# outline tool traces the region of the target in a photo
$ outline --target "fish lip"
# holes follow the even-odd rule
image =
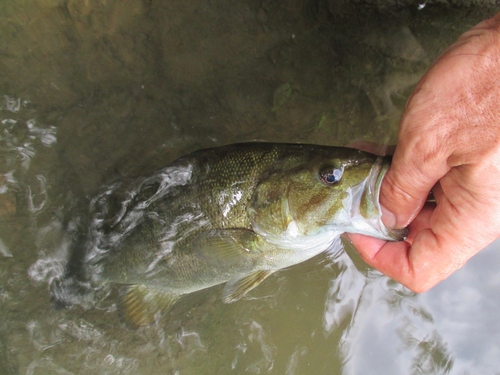
[[[370,180],[369,192],[371,192],[372,203],[377,213],[377,223],[376,227],[382,235],[380,238],[390,241],[402,241],[407,237],[408,233],[407,228],[395,229],[388,228],[381,220],[382,212],[380,202],[380,195],[382,183],[385,176],[390,167],[392,158],[388,157],[377,157],[371,172],[370,175],[375,174]]]
[[[384,225],[381,219],[382,215],[381,206],[379,200],[383,180],[389,168],[391,159],[387,157],[380,157],[370,160],[371,167],[367,176],[358,184],[346,189],[346,194],[342,202],[345,212],[348,216],[344,228],[346,232],[357,233],[387,241],[400,241],[406,238],[407,233],[405,229],[401,230],[394,230],[389,228]],[[342,221],[341,216],[335,219]]]

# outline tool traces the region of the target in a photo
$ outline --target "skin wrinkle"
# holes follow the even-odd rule
[[[410,143],[406,145],[406,152],[401,158],[404,166],[397,172],[402,173],[408,173],[412,176],[411,181],[427,181],[428,179],[433,177],[428,174],[429,171],[435,169],[441,162],[443,149],[439,147],[439,140],[443,136],[433,137],[431,147],[422,148],[422,144],[426,143],[421,134],[417,133],[412,137],[410,132],[409,140],[411,139]],[[413,163],[415,155],[418,155],[419,163]],[[415,200],[420,198],[409,193],[407,194]],[[409,171],[408,169],[408,165],[412,165],[413,169]],[[390,174],[388,174],[389,180],[394,176]],[[408,190],[410,187],[403,187]],[[394,181],[389,181],[390,183],[394,183]]]
[[[464,217],[465,215],[470,216],[471,212],[467,213],[468,209],[474,208],[476,215],[471,215],[474,217],[478,217],[482,214],[484,214],[484,209],[482,208],[478,210],[476,202],[483,200],[487,197],[481,196],[478,197],[476,194],[481,194],[480,192],[472,191],[466,186],[468,183],[459,177],[457,178],[446,178],[441,185],[443,192],[442,200],[436,210],[443,209],[448,202],[452,211],[451,216],[454,217]],[[462,174],[458,168],[450,171],[451,174]],[[452,193],[457,191],[457,185],[460,190],[458,195],[457,193],[453,194]],[[454,181],[454,186],[450,183]],[[437,210],[436,215],[440,212]]]
[[[455,181],[454,186],[450,186],[450,178],[446,179],[446,175],[441,185],[443,192],[443,198],[446,199],[445,202],[449,202],[451,206],[456,212],[452,213],[458,216],[461,214],[460,207],[466,206],[466,207],[470,206],[470,203],[474,201],[472,197],[465,187],[464,187],[459,178]],[[472,198],[468,200],[463,199],[462,194],[468,194]],[[460,194],[451,194],[449,193],[457,190],[457,185],[460,190]],[[459,173],[452,170],[450,173]],[[458,199],[462,200],[461,203]]]
[[[491,61],[495,61],[496,60],[492,57],[487,55],[477,54],[467,54],[463,53],[465,54],[459,54],[453,55],[458,57],[463,56],[476,56],[483,57],[493,60]]]
[[[486,207],[490,207],[495,204],[494,199],[489,196],[494,196],[496,199],[499,195],[498,188],[496,190],[498,191],[490,191],[486,186],[484,190],[471,191],[467,191],[464,187],[464,192],[470,196],[470,200],[466,203],[475,208],[477,212],[477,216],[485,214],[485,210],[483,207],[477,208],[475,202],[486,202]]]

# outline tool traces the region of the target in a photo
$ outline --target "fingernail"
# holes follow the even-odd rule
[[[381,206],[382,217],[381,218],[382,221],[385,226],[391,229],[396,228],[397,220],[396,216],[390,211],[388,210],[383,206]]]

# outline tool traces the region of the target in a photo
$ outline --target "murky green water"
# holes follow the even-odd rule
[[[116,312],[116,290],[68,310],[53,310],[47,286],[53,278],[61,274],[68,245],[63,228],[69,215],[101,186],[119,177],[146,174],[195,149],[251,140],[344,145],[358,140],[394,144],[400,115],[412,87],[435,57],[463,31],[500,9],[494,2],[425,3],[386,0],[345,3],[332,1],[192,1],[18,0],[0,2],[0,335],[0,374],[498,374],[500,370],[500,311],[499,243],[491,245],[445,282],[425,294],[417,296],[365,265],[350,247],[336,257],[328,253],[275,274],[242,300],[225,306],[220,299],[222,286],[195,293],[180,301],[159,324],[135,331],[126,328]]]

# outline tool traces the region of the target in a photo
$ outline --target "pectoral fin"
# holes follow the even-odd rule
[[[165,314],[168,309],[175,303],[180,296],[176,294],[169,293],[142,285],[130,286],[121,298],[119,306],[126,324],[132,328],[138,328],[154,323],[156,317]]]
[[[245,262],[251,259],[257,259],[267,252],[275,250],[275,245],[269,244],[260,236],[253,231],[241,229],[226,229],[224,230],[215,230],[203,233],[199,235],[193,240],[192,245],[195,250],[197,255],[202,257],[208,261],[225,262]]]
[[[260,269],[270,267],[272,256],[278,250],[274,244],[269,243],[253,231],[240,229],[226,229],[224,230],[216,230],[200,234],[193,242],[193,246],[196,250],[197,255],[213,269],[219,274],[231,275],[223,291],[223,303],[230,303],[238,300],[251,290],[257,286],[274,271]]]
[[[248,292],[256,287],[271,274],[274,272],[270,270],[259,270],[246,275],[242,277],[236,277],[228,281],[223,290],[223,303],[229,303],[234,302],[242,298]]]

